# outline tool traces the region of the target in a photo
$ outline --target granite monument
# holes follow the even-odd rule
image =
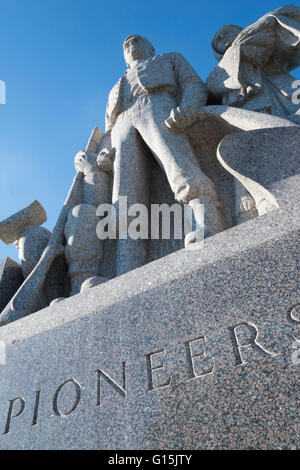
[[[290,73],[300,65],[300,8],[290,4],[267,14],[246,28],[228,24],[213,36],[212,45],[218,64],[204,83],[180,52],[157,55],[151,41],[135,33],[124,40],[123,49],[127,70],[108,95],[105,133],[95,126],[86,147],[75,155],[76,175],[53,232],[41,226],[47,219],[44,208],[37,201],[0,223],[0,239],[7,244],[15,242],[22,265],[8,260],[1,263],[0,292],[0,378],[0,449],[295,449],[299,447],[299,420],[297,398],[300,358],[299,325],[299,218],[300,138],[299,103],[295,95],[295,80]]]

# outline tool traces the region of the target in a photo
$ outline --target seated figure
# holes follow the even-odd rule
[[[207,86],[214,99],[228,106],[235,106],[254,111],[266,113],[290,119],[295,122],[300,122],[297,113],[299,106],[292,97],[295,93],[294,83],[296,79],[289,73],[300,65],[300,8],[293,5],[288,5],[265,15],[255,23],[244,29],[233,25],[224,26],[213,38],[212,46],[219,64],[212,72],[207,79]]]
[[[287,119],[299,125],[300,121],[298,100],[294,100],[296,79],[289,72],[300,65],[300,8],[293,5],[287,5],[265,15],[256,22],[244,29],[235,25],[224,26],[213,38],[212,47],[219,63],[207,78],[207,86],[209,90],[211,101],[224,105],[267,114]],[[240,223],[257,216],[254,202],[246,190],[239,182],[235,179],[236,223]]]

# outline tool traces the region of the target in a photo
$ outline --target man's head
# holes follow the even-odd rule
[[[77,172],[81,172],[85,174],[86,174],[96,169],[97,167],[96,159],[96,155],[91,153],[87,152],[83,149],[76,154],[74,161],[75,168]]]
[[[145,38],[138,35],[131,35],[126,38],[123,44],[125,64],[130,67],[137,61],[141,59],[147,59],[155,55],[155,50],[153,46],[148,39]]]
[[[212,47],[214,51],[216,59],[220,61],[227,50],[232,44],[242,30],[244,29],[239,26],[235,25],[226,25],[219,30],[214,36],[212,42]]]

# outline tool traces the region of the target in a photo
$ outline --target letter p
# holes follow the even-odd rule
[[[6,423],[5,430],[4,434],[8,434],[10,431],[10,429],[11,419],[20,416],[24,410],[25,406],[25,401],[22,397],[18,397],[11,400],[10,399],[10,404],[8,414]],[[18,401],[20,402],[20,406],[19,411],[15,414],[13,415],[14,402]]]

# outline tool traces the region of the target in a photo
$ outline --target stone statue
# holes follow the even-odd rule
[[[298,121],[298,105],[293,103],[291,98],[295,90],[292,85],[296,79],[289,73],[300,65],[300,7],[293,5],[287,5],[265,15],[256,22],[244,29],[234,25],[225,26],[213,37],[212,46],[219,64],[208,77],[207,82],[208,89],[215,99],[221,100],[222,104],[270,114]]]
[[[300,65],[300,8],[289,4],[265,15],[255,23],[244,29],[235,25],[225,25],[220,31],[216,33],[212,41],[212,47],[219,64],[212,72],[207,79],[207,85],[213,101],[222,103],[223,105],[242,108],[245,110],[254,111],[284,118],[299,124],[299,106],[291,100],[295,90],[292,85],[295,80],[289,72]],[[241,184],[235,179],[236,211],[236,222],[241,223],[256,216],[257,213],[253,199]]]
[[[70,210],[64,230],[66,240],[65,255],[69,268],[68,273],[71,280],[71,295],[75,294],[86,287],[94,286],[106,281],[104,277],[100,276],[101,262],[103,259],[104,242],[97,237],[96,231],[96,227],[99,220],[96,214],[96,210],[99,205],[103,203],[110,202],[110,177],[107,171],[100,170],[97,163],[97,153],[88,152],[83,149],[75,156],[75,170],[83,174],[80,202]]]
[[[85,150],[80,151],[75,158],[75,165],[77,172],[56,224],[52,233],[43,228],[38,226],[46,220],[46,214],[41,205],[36,201],[26,208],[2,222],[0,226],[0,237],[7,243],[18,240],[25,280],[20,288],[0,315],[0,324],[6,323],[36,311],[39,300],[44,293],[45,284],[58,258],[64,254],[68,264],[68,274],[70,278],[71,284],[68,294],[73,295],[80,292],[83,284],[87,287],[91,287],[104,281],[103,277],[98,275],[103,254],[103,246],[96,234],[96,207],[102,202],[107,202],[109,198],[110,187],[108,174],[98,168],[96,160],[102,138],[104,143],[108,143],[99,128],[95,126]],[[62,300],[64,296],[60,294],[58,300]]]
[[[48,243],[51,236],[51,232],[41,225],[48,219],[44,207],[37,201],[33,201],[32,203],[0,223],[0,239],[7,244],[14,242],[18,252],[18,256],[20,260],[23,279],[27,279],[38,263]],[[46,307],[56,296],[66,296],[68,289],[66,276],[67,272],[66,268],[66,264],[63,256],[58,255],[54,261],[40,290],[35,302],[33,304],[33,309],[40,309]]]
[[[55,302],[143,265],[152,258],[151,244],[140,238],[132,239],[122,233],[124,219],[122,200],[127,197],[127,209],[137,203],[146,205],[176,201],[191,208],[194,214],[194,222],[185,238],[185,246],[194,248],[201,235],[204,221],[204,236],[209,237],[250,218],[265,214],[286,204],[298,170],[299,127],[296,123],[300,112],[291,100],[293,78],[288,72],[300,64],[300,9],[295,6],[286,6],[266,15],[257,22],[244,30],[237,26],[226,26],[213,38],[213,45],[219,64],[208,77],[206,86],[183,56],[177,53],[155,55],[154,47],[147,39],[137,35],[126,37],[123,46],[127,70],[110,92],[106,110],[106,132],[104,136],[98,127],[94,128],[87,147],[76,154],[75,167],[77,173],[52,233],[40,226],[46,219],[45,211],[37,201],[0,223],[0,238],[6,243],[17,242],[24,281],[0,315],[0,326],[15,320]],[[96,231],[102,214],[96,211],[100,205],[112,204],[116,212],[115,236],[108,240],[102,239]],[[135,217],[124,210],[127,228],[128,218]],[[171,245],[169,253],[179,248],[177,244]],[[219,194],[224,202],[225,211],[221,204]],[[211,104],[207,106],[208,90]]]
[[[113,192],[112,200],[118,211],[119,196],[127,196],[129,205],[142,201],[145,186],[144,179],[145,168],[143,160],[143,145],[148,147],[165,173],[177,201],[184,204],[189,204],[193,208],[200,203],[205,206],[205,237],[215,234],[223,229],[219,198],[213,184],[200,168],[189,141],[182,131],[193,122],[197,109],[206,104],[207,92],[205,85],[182,55],[175,53],[164,54],[156,56],[154,48],[148,40],[138,35],[133,35],[126,38],[123,45],[125,62],[128,67],[123,77],[119,80],[110,93],[106,111],[106,131],[111,132],[111,146],[115,150]],[[142,244],[135,246],[129,256],[129,245],[133,240],[119,240],[117,252],[117,275],[121,274],[142,264],[144,256]],[[186,245],[197,239],[194,231],[186,236]],[[99,160],[111,151],[108,147],[103,150]],[[198,220],[195,214],[196,221],[201,227],[202,219]]]

